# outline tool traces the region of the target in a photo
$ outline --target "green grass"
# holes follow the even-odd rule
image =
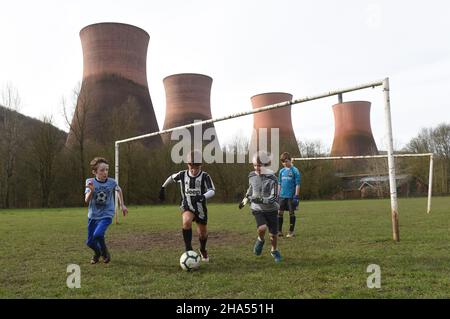
[[[211,204],[209,208],[209,248],[211,263],[202,265],[199,271],[183,272],[177,263],[183,250],[180,214],[176,206],[159,206],[129,207],[131,214],[118,225],[112,225],[106,234],[113,260],[110,264],[89,265],[91,252],[84,244],[87,220],[85,208],[61,209],[0,210],[0,298],[281,298],[450,298],[450,256],[449,236],[450,197],[433,198],[433,212],[427,216],[425,198],[399,200],[400,232],[401,241],[397,243],[392,240],[389,200],[325,201],[302,202],[297,218],[297,237],[280,239],[280,249],[284,258],[282,263],[276,264],[270,255],[268,241],[262,255],[258,258],[251,253],[256,234],[255,220],[247,208],[239,212],[237,205]],[[81,289],[69,289],[66,285],[68,264],[78,264],[81,268]],[[369,275],[366,271],[368,264],[378,264],[381,268],[381,289],[367,289],[366,282]],[[194,237],[194,248],[198,248],[198,241]],[[288,225],[286,212],[284,227]]]

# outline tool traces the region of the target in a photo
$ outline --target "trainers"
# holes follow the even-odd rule
[[[254,248],[253,250],[254,254],[258,256],[261,255],[264,244],[264,241],[260,241],[258,238],[255,243]]]
[[[103,261],[105,264],[110,262],[111,258],[110,254],[107,248],[104,253],[105,254],[102,254]]]
[[[91,264],[95,264],[99,262],[100,255],[95,254],[95,256],[94,254],[90,261]]]
[[[275,251],[271,251],[271,254],[274,258],[275,262],[280,262],[282,259],[280,252],[277,250],[273,250]]]
[[[278,237],[283,237],[284,236],[282,232],[280,232],[282,231],[278,232]]]
[[[200,250],[201,261],[202,260],[204,262],[209,262],[209,257],[207,251],[208,250]]]
[[[295,237],[295,236],[294,232],[290,232],[285,236],[288,238]]]

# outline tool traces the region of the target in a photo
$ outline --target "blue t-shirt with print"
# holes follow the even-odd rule
[[[115,180],[111,178],[107,178],[103,183],[95,178],[89,178],[86,181],[85,195],[89,191],[88,184],[91,180],[94,186],[94,190],[93,195],[89,203],[88,210],[88,218],[97,220],[107,218],[113,218],[115,213],[115,191],[117,187],[117,184]]]
[[[278,181],[281,188],[279,198],[293,198],[295,194],[296,185],[300,185],[301,181],[301,175],[298,169],[292,165],[290,168],[283,167],[279,172]]]

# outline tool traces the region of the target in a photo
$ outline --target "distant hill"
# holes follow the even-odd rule
[[[32,136],[33,132],[44,124],[43,122],[37,119],[27,116],[15,111],[13,111],[1,105],[0,106],[0,140],[4,133],[4,120],[6,115],[10,115],[17,116],[19,126],[21,130],[20,135],[25,136]],[[52,125],[52,128],[57,131],[58,135],[65,142],[67,137],[67,133]]]

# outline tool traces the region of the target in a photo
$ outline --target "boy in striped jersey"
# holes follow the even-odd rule
[[[182,213],[182,220],[183,224],[182,229],[183,237],[186,251],[192,250],[192,221],[196,222],[200,245],[200,252],[202,261],[207,262],[209,261],[206,245],[208,236],[207,227],[207,200],[214,196],[215,190],[212,180],[208,173],[201,170],[202,160],[202,154],[198,151],[189,152],[187,163],[189,169],[170,175],[161,187],[159,198],[161,201],[165,201],[165,187],[170,184],[176,182],[180,184],[181,198],[181,202],[180,209]]]

